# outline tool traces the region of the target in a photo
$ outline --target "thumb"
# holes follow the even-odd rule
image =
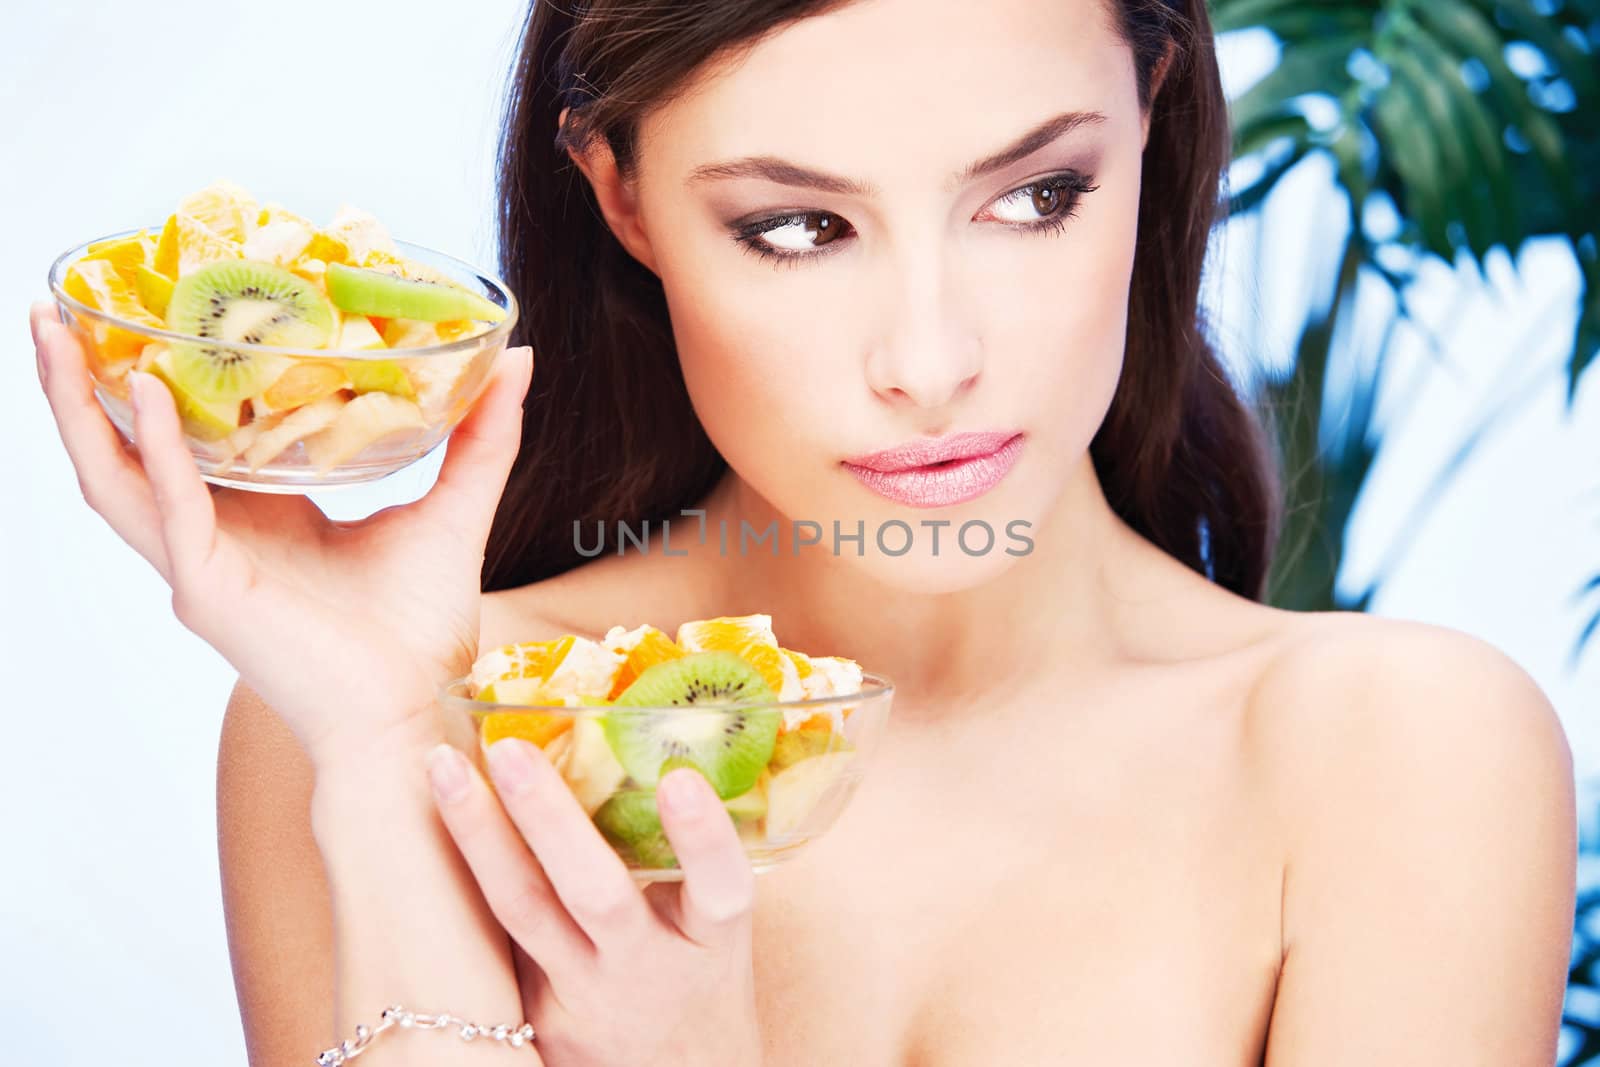
[[[448,438],[445,457],[434,487],[419,504],[421,510],[433,517],[447,515],[453,526],[485,530],[485,536],[521,442],[523,405],[531,380],[533,357],[530,346],[504,349],[497,358],[482,395]]]

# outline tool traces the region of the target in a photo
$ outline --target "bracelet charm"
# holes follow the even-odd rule
[[[463,1042],[485,1037],[518,1048],[531,1044],[536,1032],[529,1022],[518,1025],[501,1024],[493,1026],[475,1024],[446,1013],[430,1014],[412,1012],[400,1005],[393,1005],[383,1010],[378,1026],[370,1028],[363,1024],[356,1025],[356,1036],[320,1053],[315,1061],[318,1067],[340,1067],[358,1056],[382,1033],[392,1027],[407,1029],[443,1029],[454,1026]]]

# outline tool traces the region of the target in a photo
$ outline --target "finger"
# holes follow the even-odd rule
[[[37,350],[46,393],[62,441],[75,469],[84,499],[109,525],[165,578],[170,575],[157,504],[144,469],[98,402],[80,343],[70,329],[47,314],[39,315],[37,305],[30,321],[38,341]]]
[[[416,507],[426,512],[439,512],[439,516],[485,536],[520,446],[522,430],[522,407],[531,379],[532,349],[525,346],[501,350],[484,393],[451,434],[435,485]]]
[[[34,344],[38,346],[40,338],[39,327],[41,323],[48,321],[60,322],[59,313],[55,304],[44,301],[36,301],[30,307],[29,316],[30,330]]]
[[[616,851],[605,840],[542,750],[520,738],[503,738],[488,747],[488,764],[502,803],[543,867],[564,906],[599,950],[627,945],[639,936],[653,913]]]
[[[215,505],[184,438],[174,399],[163,381],[151,375],[135,371],[128,375],[134,403],[134,435],[160,518],[160,530],[171,569],[168,576],[176,594],[199,588],[216,548],[217,528]]]
[[[686,938],[708,947],[722,946],[739,933],[751,914],[755,890],[753,869],[730,816],[716,792],[700,773],[690,768],[678,768],[663,776],[657,787],[657,804],[663,828],[684,873],[673,919]]]
[[[547,974],[571,977],[577,967],[593,959],[593,946],[564,909],[547,877],[477,771],[456,747],[442,743],[428,756],[428,771],[439,813],[498,921]]]

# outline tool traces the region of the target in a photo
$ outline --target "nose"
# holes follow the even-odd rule
[[[878,335],[867,356],[866,375],[870,389],[887,402],[897,407],[939,409],[973,388],[982,367],[982,349],[979,331],[958,296],[960,283],[947,259],[922,247],[886,265],[893,279],[886,287],[887,296],[880,305]]]

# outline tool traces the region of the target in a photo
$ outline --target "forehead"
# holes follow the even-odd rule
[[[790,23],[735,57],[706,65],[679,96],[646,117],[640,128],[640,165],[649,180],[674,178],[707,161],[770,152],[811,166],[873,180],[913,167],[924,178],[931,167],[943,178],[1052,115],[1066,110],[1100,110],[1112,124],[1138,123],[1133,61],[1099,0],[858,0],[831,11]]]

